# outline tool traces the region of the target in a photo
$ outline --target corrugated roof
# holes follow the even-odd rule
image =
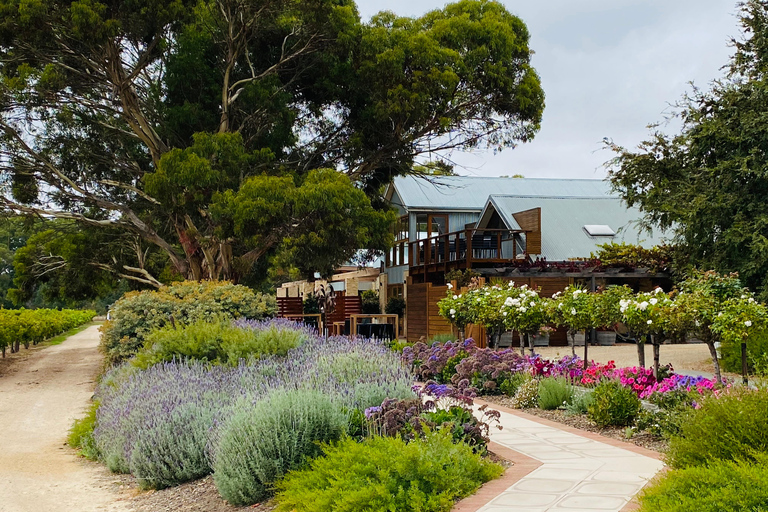
[[[591,198],[535,197],[524,197],[509,195],[490,195],[488,202],[498,212],[510,229],[517,229],[511,214],[535,208],[541,208],[542,256],[551,261],[563,261],[573,258],[584,258],[597,251],[597,246],[609,242],[637,244],[647,248],[663,243],[664,233],[656,230],[650,234],[639,227],[638,222],[643,216],[637,208],[628,208],[621,199],[614,197]],[[591,237],[584,231],[583,226],[591,224],[602,224],[610,226],[617,234],[613,237]]]
[[[436,176],[428,180],[411,176],[395,178],[393,184],[403,206],[410,210],[420,209],[472,210],[481,211],[492,194],[524,196],[568,197],[604,197],[612,195],[608,181],[593,179],[506,178],[459,176]]]

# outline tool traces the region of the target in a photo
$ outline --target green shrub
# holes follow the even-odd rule
[[[681,427],[680,435],[671,438],[668,456],[668,464],[676,469],[692,466],[702,466],[713,460],[743,460],[754,461],[757,453],[768,453],[768,390],[750,390],[742,388],[733,388],[724,393],[704,399],[697,410],[693,410]]]
[[[226,363],[236,366],[241,359],[257,359],[269,355],[284,356],[290,350],[305,342],[308,338],[308,333],[304,330],[268,324],[258,328],[239,327],[226,320],[211,323],[201,320],[189,325],[173,327],[167,326],[151,333],[146,338],[145,345],[131,362],[134,366],[145,369],[157,363],[170,361],[174,359],[191,359],[216,363]]]
[[[514,396],[519,388],[525,383],[531,380],[533,378],[527,373],[522,372],[512,373],[510,377],[502,381],[499,388],[502,394],[509,396]]]
[[[87,414],[83,418],[75,420],[70,430],[67,438],[67,442],[70,447],[78,450],[79,454],[88,459],[96,461],[99,457],[99,453],[94,439],[93,432],[96,425],[96,415],[99,404],[98,402],[93,402],[88,410]]]
[[[333,446],[324,446],[325,456],[313,460],[310,468],[289,473],[278,485],[278,511],[325,512],[355,512],[364,511],[377,512],[400,511],[438,512],[449,511],[457,499],[470,495],[483,483],[501,475],[503,469],[498,465],[484,460],[463,443],[453,444],[449,432],[427,434],[425,439],[418,439],[406,444],[401,438],[373,437],[358,443],[348,438]]]
[[[364,314],[380,314],[381,310],[379,294],[373,290],[367,290],[362,292],[360,296],[361,300],[361,312]]]
[[[431,346],[436,343],[444,344],[447,342],[456,342],[457,337],[451,333],[443,333],[441,334],[437,334],[431,337],[427,344]]]
[[[538,381],[531,379],[522,384],[517,390],[511,401],[512,408],[535,408],[538,404],[538,396],[539,386]]]
[[[385,307],[385,314],[396,314],[401,317],[405,314],[406,306],[406,302],[404,297],[393,296],[389,298]]]
[[[768,330],[760,330],[755,332],[751,335],[747,344],[747,353],[748,367],[749,371],[759,375],[768,375],[768,342]],[[738,373],[742,373],[741,351],[741,347],[740,343],[736,343],[724,341],[720,348],[722,367],[727,371]]]
[[[209,428],[213,423],[213,411],[207,408],[189,403],[178,407],[160,420],[153,423],[136,435],[129,463],[130,472],[137,478],[141,488],[161,489],[197,479],[210,474],[211,467],[206,449]]]
[[[600,427],[615,426],[629,426],[633,423],[641,408],[641,402],[632,389],[623,387],[620,383],[614,380],[603,380],[592,392],[593,401],[587,411],[588,417]]]
[[[637,429],[658,437],[669,439],[674,436],[680,435],[684,423],[688,415],[691,411],[691,407],[686,405],[681,405],[668,409],[663,409],[653,412],[644,410],[640,412],[636,420]]]
[[[566,378],[562,377],[553,378],[551,377],[540,380],[538,390],[538,405],[541,409],[548,410],[552,410],[565,407],[573,400],[574,394],[574,388]]]
[[[712,461],[705,467],[695,467],[667,472],[640,495],[640,512],[724,512],[758,512],[768,510],[768,461],[763,460],[758,464],[739,463],[728,461]]]
[[[276,313],[276,301],[274,297],[253,292],[250,288],[226,282],[184,282],[162,287],[158,290],[127,293],[110,308],[111,318],[102,328],[102,350],[106,355],[108,364],[115,364],[134,355],[143,345],[146,337],[149,333],[170,323],[171,316],[178,323],[187,324],[202,320],[212,321],[220,317],[259,319],[272,316]]]
[[[93,310],[81,310],[23,309],[11,310],[0,309],[0,349],[4,355],[7,347],[13,344],[17,347],[22,344],[27,348],[32,344],[36,344],[91,321],[96,314]]]
[[[584,391],[574,394],[572,401],[566,407],[566,413],[572,415],[583,414],[587,414],[588,409],[594,400],[592,391]]]
[[[298,390],[290,391],[280,390],[272,393],[252,406],[243,401],[224,427],[215,453],[214,472],[214,482],[221,495],[229,502],[236,505],[244,505],[258,502],[271,495],[274,485],[287,471],[299,468],[310,458],[318,456],[321,450],[319,442],[327,442],[338,439],[346,430],[347,418],[326,396],[319,392]]]

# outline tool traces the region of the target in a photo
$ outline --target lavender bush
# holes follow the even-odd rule
[[[221,495],[230,503],[236,505],[247,505],[258,502],[272,494],[272,487],[286,472],[297,468],[306,461],[319,455],[321,451],[320,442],[328,442],[339,439],[346,429],[347,419],[329,397],[320,392],[307,390],[276,390],[254,404],[247,400],[239,402],[235,412],[221,431],[214,466],[214,482]]]
[[[96,393],[100,402],[94,436],[102,458],[113,471],[134,473],[146,487],[165,487],[211,473],[210,457],[216,458],[218,433],[234,414],[242,411],[244,403],[255,404],[273,389],[309,390],[322,393],[340,410],[364,409],[381,403],[385,398],[414,398],[411,375],[397,356],[377,342],[359,339],[331,338],[326,341],[314,335],[304,344],[288,352],[285,357],[272,356],[256,361],[242,361],[235,367],[215,366],[193,361],[175,361],[158,364],[145,370],[123,367],[111,371],[102,381]]]

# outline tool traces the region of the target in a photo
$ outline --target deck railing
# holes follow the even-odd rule
[[[471,268],[474,263],[500,263],[517,259],[516,245],[519,237],[525,231],[504,229],[476,229],[472,228],[409,242],[409,266],[417,272],[420,268],[439,267],[444,269],[453,268]]]

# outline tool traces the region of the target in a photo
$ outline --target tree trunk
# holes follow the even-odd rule
[[[535,355],[534,340],[534,335],[533,335],[529,333],[526,336],[531,356]]]
[[[641,368],[645,368],[645,340],[643,336],[639,336],[636,341],[638,354],[638,364]]]
[[[723,384],[719,362],[717,355],[717,351],[714,344],[716,340],[709,338],[704,340],[703,340],[709,349],[710,353],[713,363],[714,371],[716,380],[718,384]]]
[[[576,332],[574,331],[568,331],[568,333],[570,340],[570,344],[572,351],[572,355],[574,356],[576,355],[575,348],[575,336]]]
[[[464,328],[457,328],[459,341],[462,343],[465,341],[465,332]]]
[[[525,356],[525,338],[523,333],[522,332],[518,332],[519,339],[520,343],[520,349],[521,355]]]
[[[586,331],[585,333],[584,353],[583,362],[583,367],[585,371],[588,367],[588,349],[589,343],[586,338]]]
[[[660,341],[658,336],[653,336],[652,339],[653,348],[654,370],[654,376],[658,382],[659,379],[660,355]]]

